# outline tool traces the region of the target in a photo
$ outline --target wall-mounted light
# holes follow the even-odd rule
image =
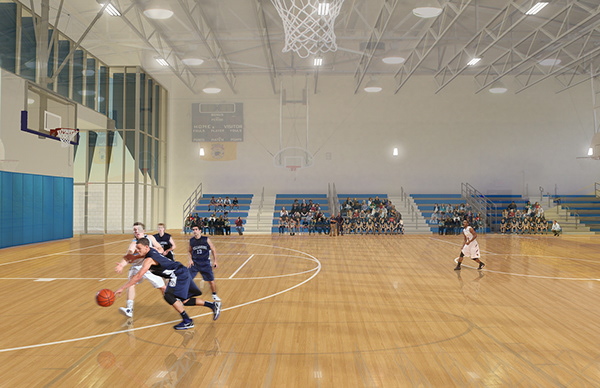
[[[205,156],[205,152],[204,148],[201,147],[199,151],[199,156]]]
[[[393,156],[398,156],[399,154],[398,148],[394,148],[393,151]]]

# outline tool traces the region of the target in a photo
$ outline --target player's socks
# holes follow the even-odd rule
[[[182,311],[184,312],[180,313],[181,316],[184,321],[191,321],[191,319],[186,312],[187,311]]]

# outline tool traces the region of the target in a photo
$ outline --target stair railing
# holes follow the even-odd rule
[[[202,183],[200,183],[192,193],[188,199],[184,202],[183,207],[183,226],[182,228],[184,233],[189,232],[186,227],[186,221],[190,214],[195,213],[195,207],[202,196]]]

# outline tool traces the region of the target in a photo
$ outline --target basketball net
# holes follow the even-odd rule
[[[295,51],[301,58],[305,58],[312,54],[314,54],[337,50],[336,37],[334,31],[334,26],[335,20],[339,13],[344,0],[271,0],[283,22],[285,37],[285,45],[282,52]]]
[[[78,131],[77,129],[59,128],[55,130],[54,131],[56,136],[60,139],[61,143],[61,147],[65,148],[69,146],[71,141],[73,141]]]

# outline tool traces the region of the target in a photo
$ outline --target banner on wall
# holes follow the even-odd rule
[[[200,145],[204,150],[204,156],[200,156],[200,160],[211,161],[229,161],[237,159],[237,143],[233,142],[226,142],[222,143],[201,143]]]

